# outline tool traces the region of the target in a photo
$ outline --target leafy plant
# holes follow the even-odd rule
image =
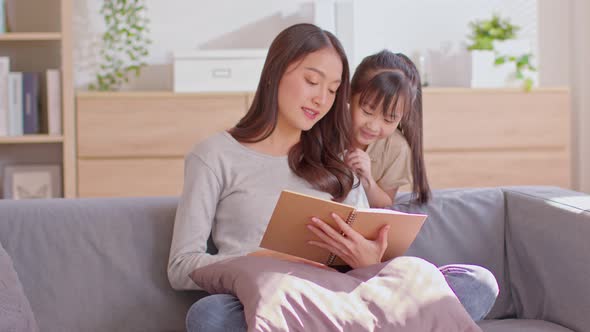
[[[468,38],[470,39],[470,43],[467,47],[468,50],[487,50],[495,52],[495,59],[494,64],[497,66],[509,63],[514,63],[515,67],[515,72],[514,77],[518,80],[523,80],[523,86],[526,91],[530,91],[533,85],[533,79],[525,76],[525,71],[536,72],[536,68],[530,63],[533,55],[529,53],[517,56],[500,54],[494,47],[494,42],[507,40],[516,38],[516,34],[521,28],[514,25],[507,19],[503,19],[497,14],[493,14],[492,18],[488,20],[478,20],[468,23],[472,31]]]
[[[469,23],[469,25],[472,30],[472,34],[467,37],[471,40],[471,44],[468,46],[468,50],[493,50],[493,42],[496,40],[503,40],[514,39],[520,28],[510,23],[509,19],[502,19],[498,14],[494,14],[490,20],[477,20]]]
[[[106,30],[102,36],[103,44],[100,52],[101,58],[100,69],[96,76],[96,83],[88,85],[90,90],[111,91],[119,89],[124,82],[128,82],[130,73],[139,76],[143,67],[147,65],[143,60],[149,55],[148,47],[152,42],[149,38],[149,20],[146,16],[147,9],[143,0],[104,0],[100,11],[106,24]]]
[[[516,67],[515,78],[519,80],[523,80],[524,87],[526,91],[531,91],[534,82],[531,77],[526,77],[524,73],[525,70],[531,71],[536,71],[536,69],[530,62],[532,55],[531,53],[528,53],[518,56],[496,55],[495,61],[495,65],[500,65],[504,64],[508,62],[514,62]]]

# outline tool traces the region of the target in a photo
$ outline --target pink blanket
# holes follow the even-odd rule
[[[277,260],[271,258],[246,256],[223,261],[192,271],[191,279],[210,294],[223,293],[235,294],[243,304],[249,331],[458,331],[482,331],[469,316],[446,282],[443,276],[435,266],[419,258],[411,257],[400,257],[390,261],[345,273],[330,271],[303,264]]]

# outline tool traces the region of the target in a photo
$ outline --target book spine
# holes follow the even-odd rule
[[[60,135],[62,131],[61,102],[60,71],[56,69],[50,69],[46,71],[46,105],[48,133],[50,135]]]
[[[345,221],[347,225],[352,225],[356,219],[356,209],[355,209],[353,210],[352,210]],[[326,265],[328,266],[332,265],[337,257],[337,255],[331,252],[327,260]],[[340,234],[344,236],[346,234],[342,231]]]
[[[7,32],[6,12],[6,1],[4,0],[0,0],[0,33],[3,33]]]
[[[18,72],[11,72],[9,75],[9,136],[19,136],[23,135],[23,109],[22,102],[23,98],[22,93],[22,73]]]
[[[0,136],[8,136],[9,120],[9,83],[10,61],[8,57],[0,57]]]
[[[28,72],[23,74],[23,96],[24,118],[23,122],[24,134],[36,134],[40,132],[39,125],[39,83],[38,74]]]

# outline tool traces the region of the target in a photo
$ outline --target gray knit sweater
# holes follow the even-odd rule
[[[263,154],[248,148],[237,142],[227,131],[215,135],[194,147],[185,159],[185,171],[184,186],[177,210],[168,267],[169,281],[174,289],[199,289],[189,278],[189,273],[197,268],[231,257],[244,255],[259,249],[259,244],[281,191],[286,189],[326,199],[331,199],[330,194],[313,189],[309,183],[295,175],[288,166],[287,156],[276,157]],[[361,185],[351,191],[344,203],[360,207],[368,207],[367,199]],[[210,234],[219,251],[216,255],[206,254],[207,240]]]

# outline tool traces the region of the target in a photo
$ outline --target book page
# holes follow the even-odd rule
[[[422,216],[426,216],[422,214],[417,214],[407,213],[390,209],[378,208],[360,208],[356,210],[359,212],[371,213],[384,214],[394,214],[407,215]]]
[[[305,226],[310,223],[312,217],[317,217],[335,229],[340,230],[336,223],[331,217],[331,213],[336,213],[346,220],[350,214],[354,209],[354,207],[339,203],[285,190],[281,193],[259,247],[281,252],[287,254],[296,256],[326,264],[331,253],[324,249],[308,244],[308,240],[320,240]]]

